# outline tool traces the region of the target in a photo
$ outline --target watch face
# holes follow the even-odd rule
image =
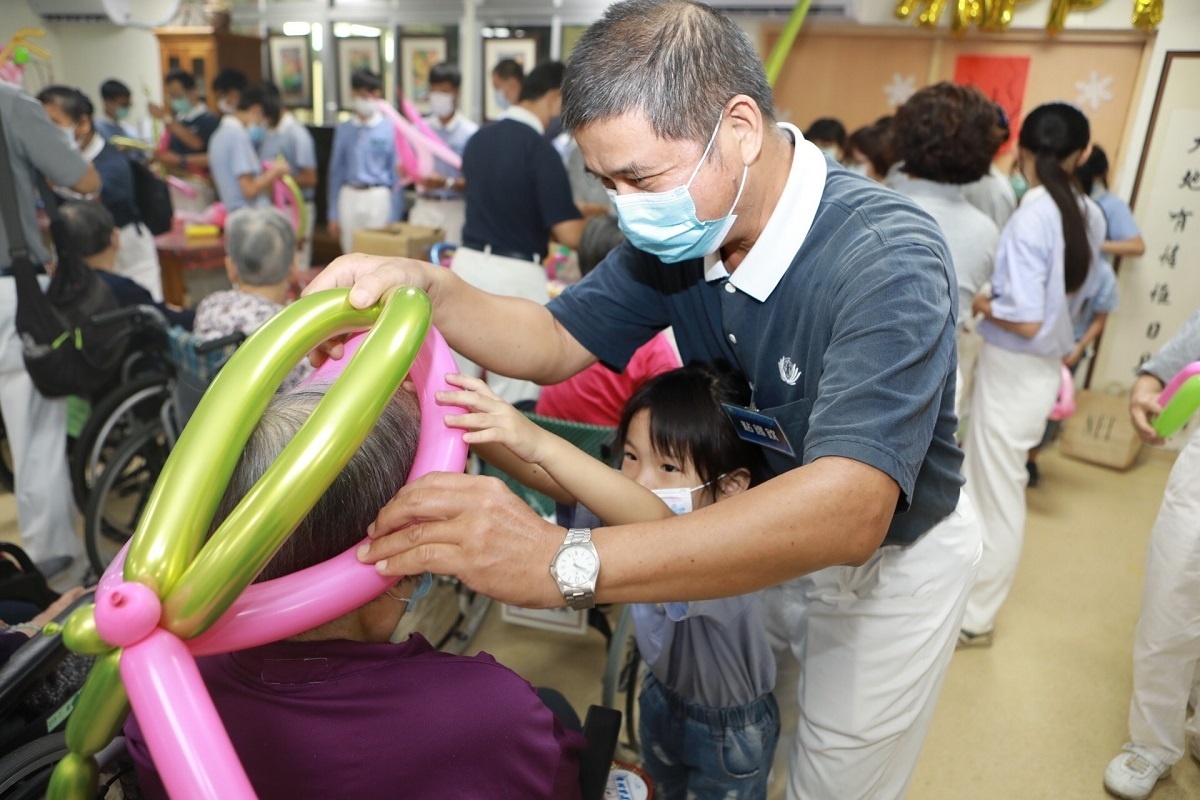
[[[556,574],[559,580],[570,586],[581,586],[587,584],[595,575],[597,571],[597,558],[595,552],[590,548],[583,546],[573,546],[562,551],[555,562]]]

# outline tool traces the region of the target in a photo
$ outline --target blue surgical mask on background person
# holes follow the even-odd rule
[[[494,98],[496,103],[501,110],[507,110],[511,105],[501,89],[494,89]]]
[[[128,118],[131,110],[130,106],[118,106],[115,110],[115,119],[118,121],[122,121]]]
[[[170,100],[170,106],[174,114],[179,115],[185,114],[192,109],[192,105],[189,99],[185,97],[181,98],[174,98]]]
[[[1010,182],[1018,203],[1027,191],[1029,187],[1028,181],[1022,173],[1019,171],[1010,176]]]
[[[248,129],[249,135],[253,144],[256,146],[260,145],[265,137],[266,129],[265,125],[259,123],[249,126]]]
[[[636,248],[656,256],[666,263],[677,263],[685,260],[704,257],[718,249],[736,220],[735,210],[742,194],[749,168],[744,166],[741,184],[728,214],[717,219],[706,221],[698,220],[695,203],[690,193],[690,188],[713,147],[723,119],[722,115],[692,175],[685,184],[670,191],[653,193],[645,192],[619,196],[615,190],[607,190],[617,212],[620,229]]]
[[[414,604],[428,595],[432,587],[433,580],[430,572],[424,572],[419,579],[418,583],[411,596],[406,598],[398,597],[392,595],[390,590],[385,590],[385,593],[390,597],[400,602],[407,604],[409,610],[411,610]]]

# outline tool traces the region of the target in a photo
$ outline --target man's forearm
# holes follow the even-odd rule
[[[544,384],[560,383],[596,361],[557,321],[544,306],[530,300],[489,294],[473,287],[448,270],[431,265],[431,295],[434,305],[435,323],[451,347],[488,370],[507,376]]]
[[[602,566],[597,591],[597,602],[652,602],[697,600],[732,596],[769,587],[829,566],[862,563],[879,547],[889,527],[900,489],[886,474],[849,459],[824,458],[775,478],[748,491],[686,515],[660,521],[602,529],[594,533]]]

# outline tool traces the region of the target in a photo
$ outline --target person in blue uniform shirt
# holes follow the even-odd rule
[[[222,117],[236,113],[243,92],[249,87],[249,80],[243,71],[232,68],[223,68],[213,80],[212,85],[217,111]]]
[[[421,182],[419,195],[409,215],[409,220],[412,224],[440,228],[445,231],[444,240],[460,245],[466,210],[464,195],[465,181],[462,171],[439,159],[435,159],[434,174],[425,177]],[[431,68],[429,80],[430,87],[429,102],[431,113],[425,118],[432,129],[449,148],[462,157],[469,141],[479,128],[478,124],[467,118],[458,108],[461,83],[461,73],[456,65],[443,62]]]
[[[370,305],[391,286],[411,285],[430,290],[436,324],[451,346],[490,371],[548,385],[598,362],[620,370],[639,346],[670,326],[686,363],[724,360],[740,369],[752,388],[750,408],[732,407],[741,432],[760,444],[769,466],[760,484],[682,518],[569,532],[537,516],[501,483],[482,476],[440,473],[407,485],[378,516],[359,558],[383,574],[452,573],[477,590],[525,608],[696,601],[766,590],[769,629],[781,668],[777,690],[791,744],[780,743],[790,762],[788,797],[896,800],[906,795],[955,645],[982,549],[980,528],[963,489],[954,407],[958,292],[950,252],[933,218],[900,194],[833,164],[792,125],[777,120],[761,58],[753,40],[729,16],[693,0],[629,0],[612,4],[576,43],[562,86],[562,125],[575,136],[588,167],[609,188],[627,243],[547,305],[480,291],[448,270],[409,259],[353,255],[331,264],[306,291],[347,285],[354,307]]]
[[[66,132],[87,161],[95,166],[102,179],[100,200],[113,216],[121,241],[113,268],[114,272],[141,285],[155,301],[162,301],[161,269],[153,236],[140,220],[135,191],[132,167],[127,156],[109,143],[98,133],[93,121],[94,108],[89,98],[78,89],[56,85],[43,89],[38,96],[50,118]]]
[[[206,153],[209,141],[216,131],[220,121],[219,117],[211,112],[202,100],[194,76],[180,68],[168,72],[164,80],[164,87],[167,106],[151,103],[149,107],[151,115],[167,125],[168,137],[165,149],[160,149],[155,157],[167,166],[187,170],[202,171],[207,165]]]
[[[394,126],[380,111],[377,104],[382,98],[382,81],[376,73],[359,69],[351,77],[354,116],[336,128],[328,177],[328,228],[330,233],[339,237],[343,254],[352,252],[353,238],[355,230],[380,228],[399,219],[400,209],[396,208],[392,195],[398,181]]]
[[[266,132],[265,106],[267,102],[267,90],[257,85],[242,91],[236,111],[222,118],[219,128],[210,141],[209,156],[210,167],[218,196],[228,213],[247,206],[258,207],[272,205],[275,181],[292,170],[286,161],[276,161],[265,168],[256,146],[264,140]]]
[[[316,215],[315,194],[318,181],[316,148],[314,139],[306,126],[298,121],[287,109],[283,108],[278,88],[272,83],[263,83],[266,94],[263,108],[267,130],[259,149],[263,162],[270,162],[282,159],[289,165],[292,176],[300,188],[305,208],[304,220],[305,230],[297,234],[303,237],[299,244],[296,268],[303,273],[311,266],[312,236]]]

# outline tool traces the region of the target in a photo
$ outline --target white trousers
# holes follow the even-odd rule
[[[356,230],[384,228],[392,219],[392,190],[383,186],[358,189],[350,186],[342,186],[338,196],[338,209],[340,229],[340,241],[342,252],[347,254],[353,252],[353,235]]]
[[[24,368],[21,344],[14,326],[16,303],[15,280],[0,277],[0,410],[14,461],[15,485],[19,530],[25,548],[33,560],[41,561],[58,556],[83,556],[83,546],[75,530],[75,520],[67,458],[67,405],[65,399],[48,400],[38,393]]]
[[[450,269],[470,285],[494,295],[520,297],[542,304],[549,302],[546,272],[542,266],[534,262],[498,256],[464,247],[457,247]],[[488,384],[498,395],[511,404],[526,400],[536,400],[541,388],[535,383],[504,376],[489,370],[486,379]],[[456,357],[462,373],[478,377],[482,373],[482,367],[456,353]]]
[[[461,199],[435,199],[418,196],[413,207],[409,212],[408,221],[414,225],[441,228],[446,232],[443,240],[457,245],[461,243],[461,234],[465,219],[465,201]]]
[[[778,661],[777,698],[784,715],[784,730],[776,756],[776,774],[782,774],[782,761],[790,758],[787,789],[788,800],[890,800],[903,797],[911,780],[958,635],[967,593],[976,573],[981,551],[981,536],[969,499],[962,493],[957,509],[910,547],[882,547],[863,567],[830,567],[766,591],[767,626]],[[793,708],[798,711],[794,727],[789,720]]]
[[[119,229],[119,248],[115,258],[114,272],[134,281],[150,292],[155,302],[163,302],[161,269],[154,238],[146,227],[135,224],[129,224]]]
[[[1026,517],[1027,460],[1029,450],[1037,446],[1043,438],[1046,422],[1056,400],[1061,380],[1061,363],[1059,359],[1015,352],[984,342],[978,357],[972,406],[964,449],[963,474],[983,532],[983,555],[977,580],[971,592],[963,622],[965,631],[978,634],[992,631],[998,613],[1013,584],[1021,553]]]
[[[957,334],[958,382],[956,386],[955,409],[960,422],[960,429],[963,422],[969,417],[978,357],[983,340],[981,336],[973,331],[960,330]]]
[[[1200,713],[1185,722],[1188,702],[1200,679],[1200,436],[1193,435],[1178,457],[1172,469],[1148,546],[1141,612],[1134,634],[1133,693],[1128,717],[1131,742],[1146,749],[1164,764],[1175,764],[1184,753],[1185,733],[1200,739]]]

